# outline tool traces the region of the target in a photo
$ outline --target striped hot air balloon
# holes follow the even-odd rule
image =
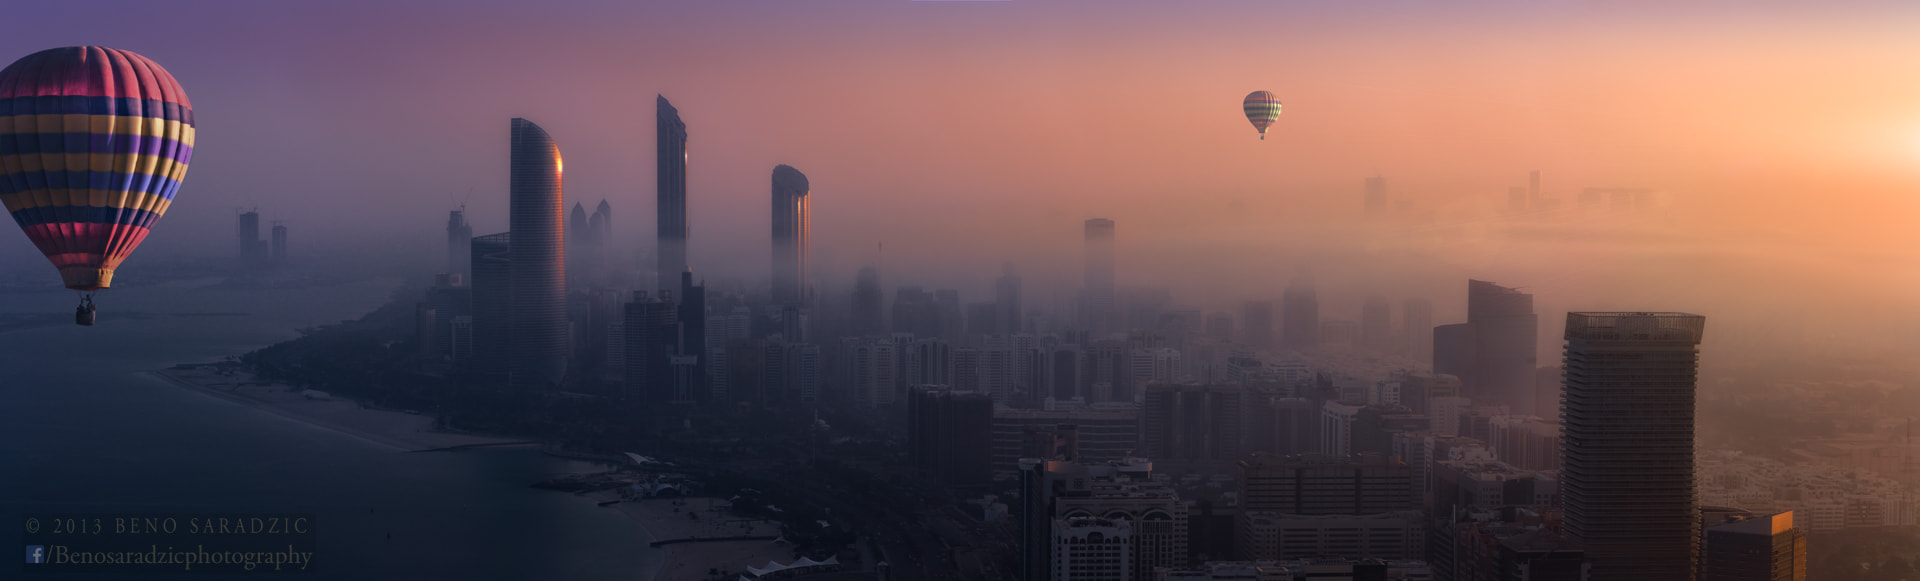
[[[168,208],[185,175],[193,148],[195,132],[190,102],[175,78],[154,61],[125,50],[89,46],[51,49],[27,55],[0,71],[0,200],[27,235],[58,269],[67,288],[89,292],[109,287],[116,267],[137,247]],[[90,314],[90,301],[82,306]]]
[[[1252,92],[1243,100],[1243,108],[1245,115],[1258,131],[1262,141],[1268,129],[1277,119],[1281,112],[1281,102],[1275,94],[1265,90]]]

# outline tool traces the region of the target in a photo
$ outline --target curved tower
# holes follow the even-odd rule
[[[542,389],[557,386],[566,371],[567,322],[565,311],[565,269],[562,173],[562,159],[555,143],[541,127],[525,119],[514,118],[511,123],[510,183],[510,230],[511,290],[509,384],[515,388]]]
[[[808,224],[807,199],[810,189],[806,176],[789,165],[778,165],[772,173],[772,199],[773,299],[776,304],[797,305],[805,302],[806,260],[808,241]]]

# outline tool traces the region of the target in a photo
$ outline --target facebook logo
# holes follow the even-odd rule
[[[45,547],[41,545],[26,545],[26,564],[44,564],[46,561],[46,556]]]

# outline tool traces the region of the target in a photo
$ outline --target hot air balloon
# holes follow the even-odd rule
[[[83,326],[93,324],[92,292],[110,287],[115,269],[139,245],[169,206],[186,173],[194,144],[193,116],[189,100],[177,81],[162,66],[136,53],[111,48],[88,46],[51,49],[25,56],[0,71],[0,200],[28,237],[57,268],[66,287],[83,293],[75,321]]]
[[[1281,103],[1276,95],[1268,91],[1255,91],[1247,96],[1243,102],[1243,110],[1248,119],[1260,133],[1260,139],[1264,140],[1267,130],[1277,119],[1281,112]]]

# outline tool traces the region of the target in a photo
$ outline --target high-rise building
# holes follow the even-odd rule
[[[1287,347],[1293,349],[1304,349],[1317,344],[1320,330],[1319,307],[1312,280],[1303,278],[1288,285],[1283,296],[1283,339]]]
[[[1084,227],[1085,250],[1084,283],[1081,310],[1081,327],[1099,333],[1115,331],[1118,324],[1116,274],[1115,221],[1102,218],[1086,220]]]
[[[908,393],[908,450],[915,466],[950,487],[983,487],[991,483],[991,428],[994,402],[987,395],[976,392],[954,392],[939,386],[919,386]]]
[[[706,290],[704,282],[696,285],[690,269],[682,272],[677,305],[680,335],[677,339],[677,354],[691,358],[692,374],[688,381],[693,400],[706,401],[710,395],[708,380],[711,372],[706,349]]]
[[[1216,312],[1207,317],[1205,323],[1205,336],[1216,343],[1229,344],[1236,340],[1234,320],[1231,314],[1223,312]],[[1271,335],[1272,320],[1267,321],[1269,328],[1269,335]]]
[[[288,256],[288,231],[283,222],[277,220],[272,223],[271,232],[270,259],[274,264],[284,263]]]
[[[590,225],[587,212],[582,204],[577,201],[569,212],[565,227],[564,241],[566,257],[574,259],[575,264],[568,271],[570,288],[578,286],[578,277],[583,274],[582,269],[578,268],[579,259],[584,255],[584,248],[587,240],[590,236]]]
[[[612,213],[610,203],[603,199],[589,218],[588,241],[589,250],[584,262],[590,275],[597,277],[607,267],[609,249],[614,243],[612,228]]]
[[[448,254],[447,273],[452,274],[460,274],[462,279],[471,279],[471,255],[472,227],[465,221],[464,207],[460,210],[450,211],[447,224]]]
[[[1554,405],[1539,406],[1533,377],[1537,366],[1538,318],[1533,311],[1533,295],[1486,281],[1470,280],[1468,287],[1468,324],[1473,327],[1475,364],[1468,375],[1462,376],[1468,391],[1466,395],[1483,404],[1505,404],[1518,414],[1552,415]]]
[[[1795,526],[1792,510],[1767,516],[1740,519],[1718,524],[1711,524],[1705,529],[1701,575],[1701,581],[1806,581],[1807,575],[1806,530]]]
[[[1431,365],[1433,352],[1432,302],[1424,298],[1409,298],[1404,303],[1402,311],[1403,317],[1403,334],[1406,338],[1405,356],[1419,363]]]
[[[1390,350],[1392,341],[1391,308],[1386,298],[1379,296],[1370,296],[1365,301],[1361,314],[1360,345],[1375,352],[1385,353]]]
[[[1061,473],[1068,481],[1064,490],[1054,496],[1054,515],[1059,518],[1101,517],[1129,523],[1133,529],[1130,541],[1133,573],[1128,581],[1154,581],[1157,568],[1186,565],[1188,555],[1188,509],[1169,483],[1151,481],[1151,462],[1142,458],[1127,458],[1103,465],[1083,465],[1075,463]]]
[[[1257,350],[1269,349],[1273,347],[1273,303],[1269,301],[1247,301],[1244,306],[1241,322],[1242,339],[1247,346]]]
[[[474,369],[496,381],[504,381],[508,368],[508,358],[511,342],[512,283],[511,232],[475,237],[470,241],[472,302],[471,328],[472,354],[470,360]]]
[[[268,242],[262,239],[260,233],[260,219],[257,211],[250,210],[239,214],[237,219],[238,255],[243,266],[256,267],[264,265],[269,257],[269,249]]]
[[[1133,581],[1132,523],[1126,520],[1091,517],[1053,519],[1052,568],[1051,579],[1055,581]]]
[[[671,290],[678,286],[679,274],[688,268],[686,255],[689,232],[686,197],[687,189],[688,133],[676,109],[662,96],[656,95],[657,239],[657,290]]]
[[[1218,385],[1212,386],[1156,384],[1146,387],[1141,414],[1142,442],[1147,457],[1175,461],[1232,461],[1240,458],[1242,435],[1242,390],[1236,385]]]
[[[1704,317],[1681,313],[1569,312],[1565,332],[1565,375],[1562,402],[1564,531],[1587,551],[1594,581],[1634,579],[1692,579],[1699,547],[1698,492],[1695,476],[1695,415],[1698,348],[1704,327]]]
[[[772,189],[773,300],[777,304],[803,304],[805,300],[805,286],[807,282],[807,256],[809,237],[809,219],[807,202],[810,185],[805,175],[791,166],[779,165],[772,172]]]
[[[1307,515],[1357,515],[1420,509],[1412,493],[1412,470],[1406,464],[1378,456],[1365,456],[1348,459],[1309,455],[1295,456],[1279,456],[1255,454],[1239,462],[1240,503],[1246,511]]]
[[[564,377],[568,360],[563,208],[562,159],[556,144],[542,128],[526,119],[514,118],[511,123],[510,195],[511,313],[508,361],[510,385],[523,389],[549,389],[557,386]]]
[[[680,355],[678,342],[682,335],[677,306],[665,297],[651,296],[645,291],[634,291],[633,300],[624,306],[623,319],[625,376],[623,398],[630,401],[660,404],[692,402],[693,394],[680,392],[676,383],[672,358]]]
[[[1013,264],[1010,262],[1003,265],[1003,274],[995,280],[995,303],[997,332],[1011,334],[1023,332],[1023,315],[1021,299],[1021,278],[1014,274]]]
[[[880,276],[876,267],[866,266],[859,269],[852,297],[852,329],[854,334],[865,337],[882,336],[888,333],[883,311],[884,296],[881,287]]]
[[[1431,333],[1431,350],[1432,368],[1435,374],[1450,375],[1465,381],[1474,375],[1476,360],[1477,341],[1474,327],[1466,323],[1435,326]],[[1470,394],[1477,395],[1479,391],[1466,391],[1463,384],[1462,397]]]
[[[935,306],[937,315],[939,336],[949,341],[956,341],[961,338],[964,327],[964,316],[957,289],[937,289],[934,294]]]
[[[1383,218],[1388,214],[1389,208],[1387,192],[1383,177],[1379,176],[1365,178],[1365,195],[1364,202],[1366,215],[1370,218]]]

